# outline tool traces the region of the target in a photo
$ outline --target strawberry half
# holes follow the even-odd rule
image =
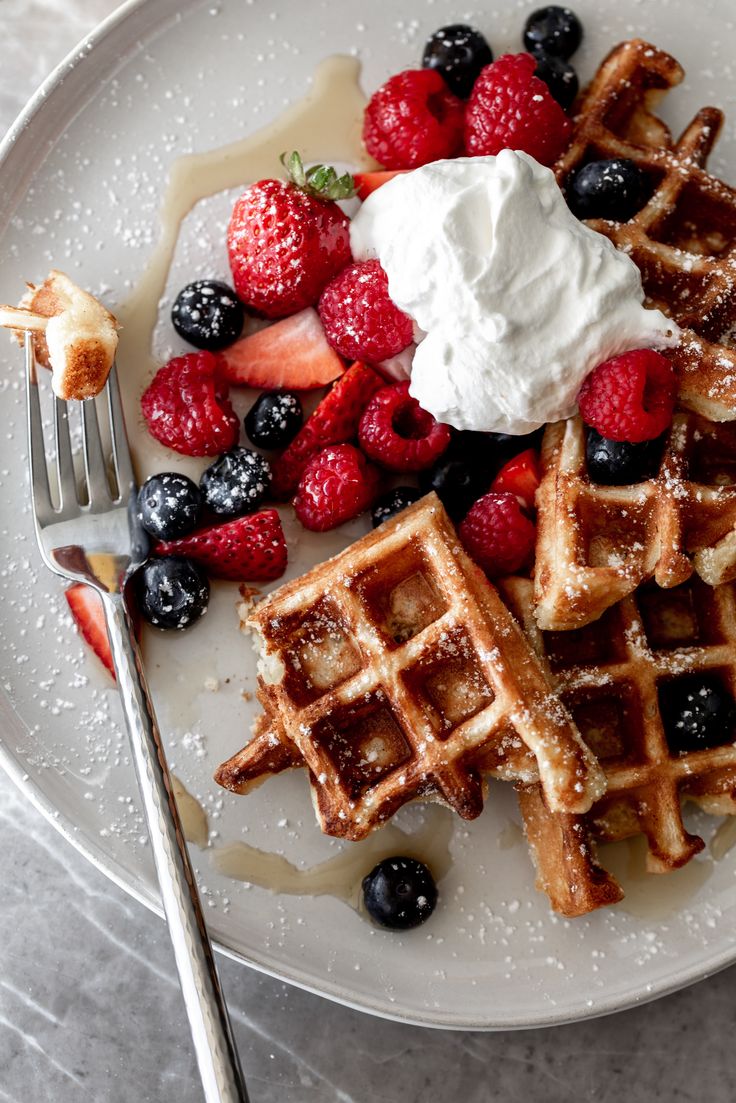
[[[65,594],[72,616],[83,639],[115,679],[115,674],[102,599],[92,587],[82,583],[77,583],[66,589]]]
[[[534,449],[527,449],[511,459],[499,470],[490,489],[497,492],[507,491],[515,495],[528,510],[533,510],[535,506],[535,495],[541,480],[541,475],[538,457]]]
[[[229,383],[270,390],[308,390],[322,387],[342,374],[344,370],[343,361],[327,342],[322,324],[316,311],[310,307],[301,312],[241,339],[219,354],[223,364],[223,376]]]
[[[186,556],[199,564],[213,577],[233,581],[272,581],[284,573],[287,563],[287,548],[279,514],[273,508],[246,515],[220,525],[211,526],[176,540],[158,543],[154,553],[159,556],[176,555]]]
[[[271,495],[279,500],[286,500],[295,493],[302,474],[310,458],[328,445],[348,442],[356,437],[361,416],[370,399],[385,384],[382,378],[375,370],[360,362],[355,362],[340,378],[320,403],[283,454],[272,462],[272,476]]]
[[[408,170],[384,170],[364,173],[355,173],[353,177],[358,198],[364,200],[371,194],[394,177]]]

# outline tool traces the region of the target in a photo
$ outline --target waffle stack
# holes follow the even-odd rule
[[[654,473],[629,486],[598,486],[587,473],[585,430],[579,418],[548,427],[543,443],[534,590],[528,580],[510,580],[504,592],[585,738],[600,759],[607,779],[607,792],[585,816],[551,814],[537,786],[519,786],[518,796],[540,883],[557,911],[573,917],[619,900],[623,894],[615,879],[597,864],[594,844],[643,834],[647,839],[650,870],[664,873],[687,862],[704,844],[683,826],[681,801],[692,798],[713,813],[736,812],[736,731],[725,725],[722,746],[682,754],[670,749],[662,716],[662,686],[685,675],[713,675],[732,696],[736,687],[736,621],[732,580],[736,575],[736,355],[730,343],[736,317],[736,192],[707,173],[705,166],[724,119],[717,109],[703,108],[676,141],[652,109],[658,97],[681,81],[684,73],[674,58],[636,39],[612,50],[579,102],[570,146],[555,168],[562,189],[587,161],[618,157],[634,161],[649,179],[648,202],[626,224],[597,220],[588,223],[630,255],[640,269],[647,300],[673,318],[684,330],[678,348],[669,354],[679,375],[679,406]]]
[[[713,588],[695,578],[669,591],[647,584],[612,607],[593,625],[576,631],[544,633],[539,630],[533,612],[532,585],[527,579],[508,579],[501,589],[583,736],[600,761],[606,776],[606,792],[586,815],[563,815],[551,813],[538,786],[518,786],[518,797],[541,888],[546,891],[556,911],[574,917],[619,900],[623,894],[615,879],[597,864],[595,845],[643,834],[648,844],[648,870],[664,874],[684,864],[704,847],[703,840],[684,829],[681,801],[690,799],[714,814],[736,814],[736,718],[723,726],[723,745],[679,753],[668,744],[665,722],[667,683],[698,674],[714,678],[732,697],[736,695],[736,591],[730,583]]]
[[[647,298],[685,329],[679,346],[671,355],[679,375],[681,405],[715,421],[736,419],[736,351],[729,340],[736,324],[736,190],[707,173],[705,165],[723,124],[723,113],[711,106],[701,109],[676,142],[667,127],[651,110],[657,99],[683,79],[683,69],[670,55],[639,39],[622,43],[609,54],[578,103],[571,142],[554,169],[563,191],[571,175],[587,161],[620,157],[634,161],[644,172],[652,188],[648,203],[626,224],[594,219],[588,223],[630,255],[640,269]]]
[[[401,805],[416,798],[441,800],[469,820],[483,809],[483,774],[530,782],[538,780],[551,809],[584,812],[602,791],[601,770],[551,689],[526,639],[494,589],[463,552],[441,502],[433,493],[305,576],[287,584],[256,606],[245,622],[260,642],[259,697],[265,710],[250,744],[218,769],[216,780],[227,788],[240,793],[262,778],[294,764],[307,767],[319,822],[326,833],[356,841],[387,820]]]
[[[639,265],[648,302],[673,318],[683,330],[680,345],[669,353],[679,377],[679,407],[652,471],[634,486],[602,486],[588,477],[585,429],[578,418],[548,427],[544,438],[534,581],[510,578],[501,584],[503,601],[466,557],[436,496],[430,495],[341,554],[244,612],[245,625],[260,641],[259,699],[264,707],[249,744],[219,768],[217,781],[240,794],[273,773],[294,767],[307,768],[319,821],[327,834],[362,839],[410,799],[439,799],[469,820],[482,810],[484,773],[514,781],[540,885],[560,914],[575,917],[622,899],[622,888],[598,860],[596,844],[644,835],[651,872],[668,872],[688,862],[705,844],[683,826],[682,803],[690,799],[711,813],[736,814],[736,708],[723,720],[723,744],[684,751],[672,727],[671,698],[684,678],[718,687],[724,707],[736,696],[736,523],[736,353],[730,338],[736,324],[736,191],[709,175],[705,166],[722,124],[721,112],[702,109],[677,141],[652,109],[656,98],[680,82],[684,73],[674,58],[637,39],[613,50],[580,100],[570,146],[555,168],[561,187],[587,161],[618,157],[635,161],[651,183],[648,201],[628,223],[590,222]]]
[[[597,487],[586,475],[584,430],[578,420],[548,427],[543,450],[544,479],[539,495],[539,529],[535,571],[538,618],[542,629],[570,629],[589,623],[651,576],[664,587],[682,583],[694,569],[713,586],[736,577],[735,489],[736,435],[727,423],[736,418],[736,351],[729,343],[736,320],[736,191],[707,173],[705,164],[723,123],[722,113],[714,108],[701,109],[677,142],[651,109],[657,98],[682,80],[683,70],[671,56],[638,39],[614,48],[580,100],[569,147],[556,166],[556,175],[563,190],[575,171],[588,160],[618,157],[634,160],[650,181],[651,195],[644,207],[626,224],[594,219],[589,224],[630,255],[640,269],[647,298],[684,328],[679,346],[671,354],[679,376],[679,404],[688,411],[677,416],[667,439],[656,476],[634,486]]]

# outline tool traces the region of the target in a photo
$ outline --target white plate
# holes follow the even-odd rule
[[[707,855],[668,879],[633,878],[625,905],[570,923],[550,915],[545,898],[537,894],[510,792],[494,785],[485,814],[470,826],[456,822],[451,840],[452,868],[441,884],[441,905],[428,926],[404,937],[380,932],[335,897],[278,895],[219,876],[212,861],[220,848],[239,839],[308,867],[344,848],[320,835],[314,823],[305,778],[297,772],[270,781],[246,799],[222,793],[210,778],[215,766],[244,743],[253,706],[240,697],[254,682],[252,652],[235,628],[232,587],[219,586],[209,616],[189,634],[147,640],[149,670],[174,769],[208,812],[214,834],[207,850],[193,849],[212,934],[225,951],[279,977],[374,1013],[432,1025],[492,1029],[556,1023],[601,1014],[672,990],[734,961],[733,925],[736,920],[736,853],[717,861]],[[372,89],[392,72],[415,65],[426,35],[440,24],[469,17],[487,33],[497,52],[516,49],[528,5],[498,4],[498,10],[457,8],[457,0],[388,0],[300,3],[296,0],[212,0],[208,3],[161,0],[125,5],[45,84],[3,150],[0,301],[14,301],[24,278],[41,279],[52,263],[66,269],[116,309],[141,273],[157,237],[157,213],[169,165],[182,153],[218,146],[252,132],[301,96],[319,60],[338,52],[358,54],[364,64],[364,87]],[[30,797],[87,856],[148,906],[156,907],[154,880],[114,690],[73,634],[58,584],[38,563],[26,501],[23,417],[19,357],[3,342],[1,467],[4,493],[1,654],[4,765]],[[671,96],[665,115],[679,126],[701,105],[715,102],[735,117],[734,36],[729,0],[699,2],[695,35],[690,0],[654,5],[622,0],[601,20],[595,0],[575,0],[588,37],[576,61],[585,77],[614,42],[637,33],[674,52],[689,70],[685,87]],[[222,196],[201,205],[187,221],[170,288],[202,275],[226,273],[221,231],[231,198]],[[323,556],[348,538],[340,534],[295,544],[293,571]],[[735,174],[733,137],[723,139],[713,162],[717,171]],[[409,834],[422,830],[422,811],[403,812],[400,823]],[[163,308],[158,352],[176,348]],[[428,829],[442,832],[449,821],[439,818]],[[205,689],[207,679],[219,679],[219,692]],[[716,824],[700,820],[699,829],[712,834]]]

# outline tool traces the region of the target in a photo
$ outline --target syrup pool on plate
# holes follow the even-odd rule
[[[347,844],[337,855],[309,868],[301,869],[281,855],[262,851],[242,842],[232,843],[216,850],[213,856],[214,867],[223,875],[279,893],[316,896],[332,895],[356,907],[359,903],[362,878],[382,859],[391,855],[413,857],[425,863],[431,870],[435,880],[440,882],[449,870],[451,863],[449,846],[454,827],[452,811],[436,806],[429,806],[424,810],[422,826],[417,831],[407,832],[390,822],[361,842]]]

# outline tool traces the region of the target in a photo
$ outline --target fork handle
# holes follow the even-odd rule
[[[173,792],[171,779],[132,624],[122,595],[105,593],[103,598],[113,659],[149,832],[165,915],[168,925],[206,1101],[210,1103],[248,1103],[248,1096],[212,950]]]

